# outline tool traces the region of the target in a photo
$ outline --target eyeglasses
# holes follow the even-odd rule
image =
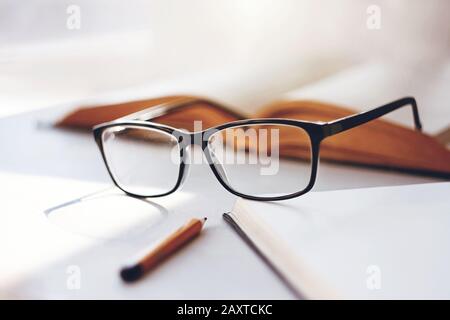
[[[369,111],[328,122],[315,122],[273,118],[239,120],[204,129],[200,128],[191,132],[150,121],[156,117],[176,109],[181,110],[199,103],[217,107],[217,103],[203,99],[183,99],[153,107],[116,120],[95,126],[93,132],[107,169],[115,185],[128,194],[137,197],[160,197],[172,193],[181,186],[187,174],[190,162],[190,149],[194,144],[200,147],[209,166],[221,185],[231,193],[247,199],[272,201],[289,199],[302,195],[311,190],[315,182],[318,168],[320,143],[326,138],[361,125],[407,105],[412,107],[416,130],[422,130],[416,102],[413,97],[406,97]]]

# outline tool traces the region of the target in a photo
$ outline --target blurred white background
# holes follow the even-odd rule
[[[132,96],[147,96],[181,92],[209,95],[249,110],[254,109],[285,92],[298,88],[351,66],[372,61],[383,61],[391,64],[429,68],[449,63],[450,42],[449,1],[443,0],[424,1],[418,0],[363,0],[320,1],[290,0],[275,1],[263,0],[222,0],[218,1],[196,0],[134,0],[130,1],[110,0],[32,0],[26,1],[0,0],[0,114],[4,115],[66,102],[112,96],[116,99]],[[75,4],[80,11],[80,29],[71,29],[66,25],[73,15],[66,10]],[[368,28],[373,5],[380,10],[379,29]]]

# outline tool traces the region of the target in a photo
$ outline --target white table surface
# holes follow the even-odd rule
[[[119,200],[128,203],[132,201],[148,207],[153,216],[143,222],[149,225],[136,224],[136,232],[128,227],[128,235],[122,236],[120,232],[100,238],[95,232],[101,232],[102,223],[93,218],[99,224],[85,233],[79,229],[71,229],[71,225],[43,214],[40,206],[46,203],[40,196],[36,199],[2,183],[2,195],[10,205],[6,211],[0,212],[0,218],[24,216],[22,224],[27,224],[27,210],[37,210],[32,217],[39,216],[40,222],[22,229],[12,229],[16,224],[12,223],[5,241],[9,243],[8,252],[14,252],[14,257],[7,257],[8,263],[2,266],[3,277],[17,277],[14,285],[0,286],[0,296],[26,298],[153,298],[218,299],[225,298],[282,299],[295,297],[277,277],[222,219],[222,213],[232,209],[235,198],[218,183],[207,165],[191,165],[191,172],[182,190],[170,196],[145,203],[135,199]],[[1,150],[0,171],[30,177],[64,178],[90,182],[111,184],[91,134],[53,129],[37,123],[50,119],[56,110],[49,109],[42,111],[0,119],[0,144]],[[144,279],[133,285],[124,285],[116,275],[121,262],[168,231],[193,216],[208,216],[207,226],[200,236],[184,250],[171,258]],[[435,179],[399,173],[327,164],[322,163],[314,191],[421,183],[436,181]],[[48,263],[36,264],[40,266],[18,274],[22,262],[32,250],[36,260],[46,261],[51,253],[50,247],[58,243],[63,244],[65,240],[84,242],[83,249],[75,250],[68,244],[64,258]],[[67,285],[68,267],[74,265],[80,267],[82,280],[80,290],[70,290]],[[44,188],[44,178],[34,178],[33,183],[23,187],[24,192],[30,189],[49,197],[48,205],[57,205],[55,196],[50,197],[56,190],[37,190],[41,182]],[[39,227],[48,222],[53,226],[48,232]],[[62,183],[60,189],[70,189],[70,185]]]

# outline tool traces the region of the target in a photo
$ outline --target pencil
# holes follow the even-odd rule
[[[147,272],[153,268],[163,260],[194,238],[199,234],[207,218],[201,219],[194,218],[166,238],[149,252],[130,264],[123,267],[120,272],[121,278],[126,282],[130,282],[138,280],[140,278]]]

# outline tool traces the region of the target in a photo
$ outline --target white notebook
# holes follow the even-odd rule
[[[261,202],[238,199],[232,212],[223,216],[278,274],[299,297],[318,299],[342,298],[369,299],[450,299],[450,182],[405,186],[373,188],[310,193],[296,199],[280,202]]]

